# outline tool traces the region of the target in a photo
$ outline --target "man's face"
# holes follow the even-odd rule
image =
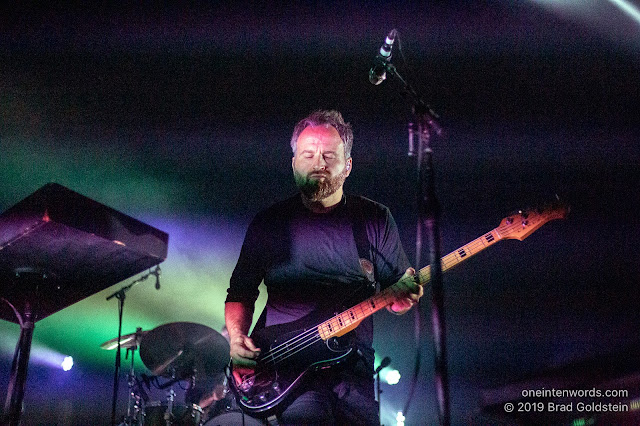
[[[332,126],[326,127],[322,126],[310,127],[304,129],[297,139],[296,152],[292,162],[295,180],[297,185],[305,196],[312,201],[319,201],[330,196],[340,189],[350,172],[352,160],[345,158],[344,145],[336,129]]]

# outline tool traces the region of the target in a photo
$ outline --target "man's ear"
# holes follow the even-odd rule
[[[352,157],[351,157],[346,160],[346,165],[345,167],[347,172],[347,176],[349,176],[350,173],[352,168]]]

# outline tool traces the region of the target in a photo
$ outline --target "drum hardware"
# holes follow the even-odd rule
[[[195,404],[185,404],[173,403],[170,409],[168,402],[161,402],[157,401],[146,404],[144,420],[144,426],[200,426],[202,423],[202,409]]]
[[[121,348],[127,348],[138,347],[140,343],[142,336],[148,332],[144,331],[138,328],[136,332],[121,336],[120,343]],[[118,339],[117,337],[106,341],[100,345],[100,348],[106,350],[112,350],[117,348],[117,343]]]
[[[223,371],[229,360],[229,343],[221,334],[210,328],[201,324],[186,322],[175,322],[159,326],[149,331],[142,336],[140,348],[140,356],[145,366],[156,376],[171,376],[171,371],[175,372],[175,378],[179,380],[186,380],[193,375],[194,370],[200,374],[212,376]]]
[[[173,405],[175,397],[175,393],[173,389],[173,387],[171,387],[167,393],[167,408],[164,415],[164,418],[166,422],[166,426],[171,426],[173,423],[174,418],[173,413]]]
[[[170,368],[166,373],[172,376],[169,380],[161,384],[158,376],[150,376],[142,375],[145,385],[149,388],[152,386],[158,389],[166,390],[166,397],[164,401],[145,402],[141,424],[148,426],[197,426],[201,425],[203,414],[203,409],[196,404],[180,403],[176,402],[176,393],[174,388],[182,379],[175,376],[176,372],[174,368]],[[193,385],[189,384],[187,390]],[[189,382],[194,381],[190,378]],[[195,378],[195,371],[193,375]]]
[[[128,387],[129,391],[128,395],[127,412],[125,420],[126,425],[141,424],[141,419],[144,413],[144,403],[149,400],[148,394],[146,393],[139,380],[135,375],[134,364],[135,353],[138,347],[137,344],[140,340],[142,333],[142,329],[138,327],[133,337],[129,342],[134,342],[128,345],[126,352],[125,359],[131,355],[131,359],[130,370],[128,376]]]
[[[145,426],[199,426],[204,420],[204,410],[198,403],[198,395],[203,395],[211,384],[205,386],[198,384],[213,381],[215,385],[214,400],[223,399],[226,393],[219,389],[218,377],[223,377],[222,371],[229,358],[229,344],[221,334],[203,325],[185,322],[163,324],[148,332],[138,328],[137,332],[120,337],[121,346],[127,347],[127,357],[131,353],[132,361],[129,377],[129,399],[127,413],[122,426],[140,425]],[[138,379],[133,368],[133,359],[138,348],[141,360],[153,375],[141,374]],[[165,401],[151,401],[145,387],[149,391],[153,388],[166,391]],[[182,404],[176,400],[176,384],[186,380],[185,394],[185,400]],[[111,339],[100,345],[104,349],[113,349],[117,339]]]
[[[144,421],[144,404],[149,401],[149,397],[138,377],[136,376],[134,365],[135,355],[142,336],[145,333],[139,326],[135,332],[121,337],[121,346],[126,348],[125,360],[130,358],[130,368],[127,376],[128,390],[127,412],[119,426],[143,425]],[[101,349],[110,350],[117,348],[117,337],[107,341],[100,345]]]

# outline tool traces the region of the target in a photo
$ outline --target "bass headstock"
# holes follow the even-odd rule
[[[517,212],[504,218],[497,229],[502,238],[511,239],[515,239],[522,241],[549,221],[557,219],[564,219],[568,214],[570,210],[568,204],[557,201],[546,206]]]

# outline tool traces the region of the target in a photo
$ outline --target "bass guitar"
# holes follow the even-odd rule
[[[282,409],[308,373],[330,367],[346,360],[354,350],[349,333],[357,327],[363,319],[393,303],[397,294],[405,294],[408,284],[417,280],[421,286],[431,281],[430,266],[425,266],[413,277],[406,277],[368,299],[321,322],[316,321],[310,316],[288,323],[267,327],[253,333],[251,337],[260,348],[270,348],[261,353],[252,372],[242,376],[239,384],[233,376],[233,364],[229,365],[226,372],[229,385],[243,411],[252,415],[267,416],[278,409]],[[442,258],[442,272],[446,271],[503,239],[523,240],[549,221],[566,217],[568,207],[556,206],[517,213],[504,218],[498,227],[452,252]]]

